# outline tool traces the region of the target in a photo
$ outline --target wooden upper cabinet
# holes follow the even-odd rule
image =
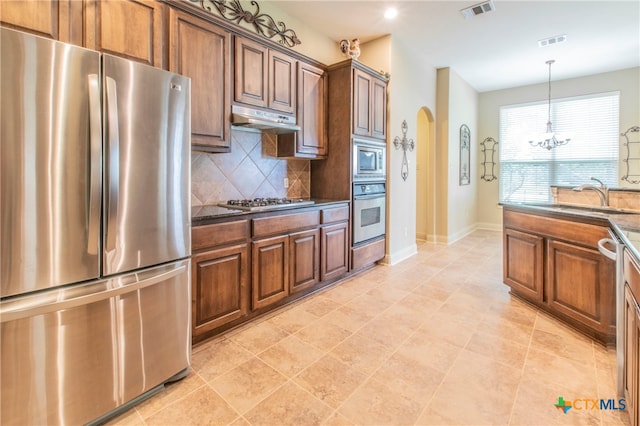
[[[230,33],[211,23],[183,12],[169,9],[169,70],[191,78],[191,118],[192,144],[202,150],[213,152],[230,152],[230,123],[231,97],[230,81],[231,71],[230,42],[231,38]]]
[[[86,2],[85,17],[85,46],[92,49],[120,56],[164,69],[163,52],[163,28],[164,4],[158,1],[142,0],[91,0]]]
[[[269,97],[268,108],[291,114],[295,114],[296,100],[296,60],[282,53],[273,50],[269,50],[269,82],[268,87]]]
[[[262,107],[289,114],[294,114],[296,106],[296,60],[283,53],[268,48],[256,42],[237,36],[235,40],[234,98],[236,102]]]
[[[268,101],[268,49],[258,43],[239,37],[235,37],[235,67],[234,71],[235,77],[234,85],[235,101],[262,107],[267,107]]]
[[[299,61],[298,72],[298,97],[297,120],[302,129],[299,133],[299,137],[297,150],[299,153],[321,158],[327,156],[326,119],[325,105],[326,93],[326,80],[324,70]]]
[[[386,139],[386,124],[387,82],[358,69],[354,69],[353,78],[353,133],[357,135],[368,136],[382,139]]]
[[[82,17],[83,4],[79,1],[69,0],[23,0],[21,1],[0,1],[0,21],[2,25],[53,39],[78,45],[82,45],[82,30],[83,26]]]
[[[359,135],[370,136],[372,127],[370,112],[371,104],[372,81],[371,76],[356,68],[353,73],[353,133]]]
[[[371,136],[378,138],[385,139],[386,137],[387,107],[387,83],[377,79],[373,79],[372,86],[372,109],[371,113],[372,119],[372,132]]]

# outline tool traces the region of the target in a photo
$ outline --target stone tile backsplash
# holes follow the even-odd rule
[[[560,187],[551,187],[554,203],[565,204],[574,204],[590,206],[600,206],[600,199],[596,192],[591,190],[587,190],[579,192],[575,191],[570,188]],[[640,191],[637,189],[614,188],[609,191],[609,207],[640,211]]]
[[[276,157],[276,135],[265,133],[258,133],[233,130],[231,134],[232,151],[228,153],[218,153],[214,154],[192,151],[191,159],[192,165],[192,206],[208,205],[233,199],[249,199],[259,197],[271,197],[310,198],[310,160],[300,160],[280,159]],[[289,188],[284,187],[284,178],[289,179]]]

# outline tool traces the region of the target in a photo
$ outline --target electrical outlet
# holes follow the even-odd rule
[[[284,180],[283,185],[286,190],[289,186],[289,180],[288,178],[284,178]]]
[[[408,235],[408,228],[406,227],[404,227],[404,237],[407,237]]]

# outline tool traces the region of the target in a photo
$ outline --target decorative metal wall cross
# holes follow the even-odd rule
[[[403,135],[401,140],[397,135],[394,139],[393,143],[396,149],[402,148],[403,152],[403,157],[401,169],[401,176],[405,182],[409,173],[409,169],[408,162],[406,154],[407,148],[409,151],[413,151],[415,146],[413,139],[407,139],[406,135],[408,128],[406,120],[403,120],[401,127]]]

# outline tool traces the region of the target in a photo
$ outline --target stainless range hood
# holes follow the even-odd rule
[[[278,134],[295,132],[301,130],[300,126],[296,125],[296,117],[266,111],[234,105],[232,107],[232,126],[243,129],[252,129],[258,131]]]

